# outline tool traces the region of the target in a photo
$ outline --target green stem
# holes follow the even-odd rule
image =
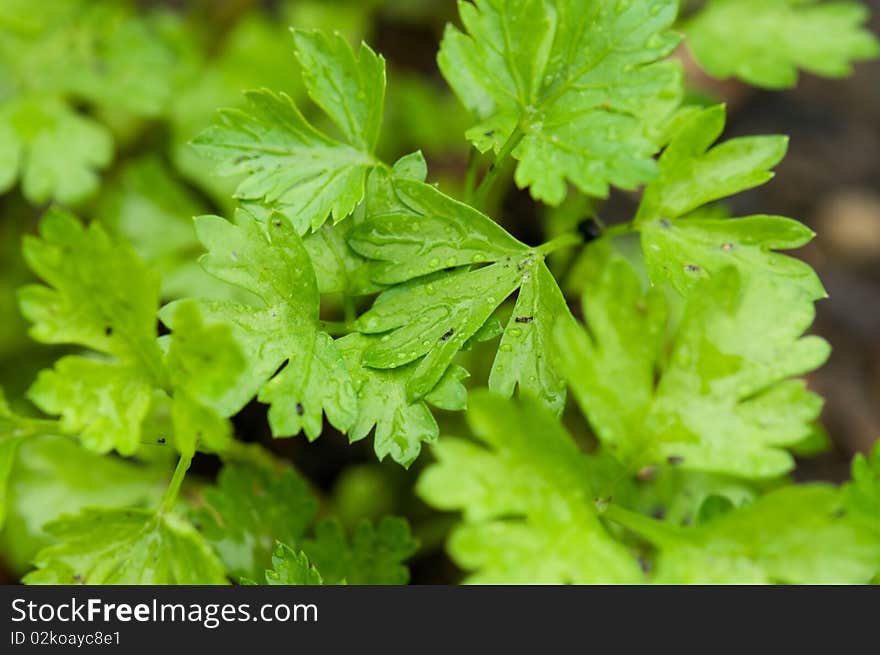
[[[568,233],[559,236],[537,247],[535,251],[540,254],[545,256],[557,250],[578,245],[582,242],[582,238],[578,235],[573,233]]]
[[[343,296],[343,306],[345,322],[348,324],[354,324],[356,317],[356,309],[354,297],[347,294]]]
[[[467,204],[472,204],[476,183],[476,179],[479,162],[478,152],[475,148],[471,148],[469,154],[466,172],[464,182],[464,197]]]
[[[655,544],[661,544],[677,541],[678,537],[677,532],[674,527],[657,520],[632,511],[610,502],[604,509],[600,508],[600,515],[622,526],[627,529],[640,535]]]
[[[343,336],[352,332],[356,332],[357,328],[354,320],[350,321],[319,321],[320,329],[331,336]]]
[[[485,209],[488,197],[501,171],[502,165],[511,154],[523,137],[524,133],[519,125],[517,126],[506,141],[501,150],[479,184],[473,196],[473,205],[479,209]]]
[[[193,455],[181,455],[172,477],[161,502],[158,513],[163,514],[170,512],[175,504],[182,484],[186,474],[191,464]]]

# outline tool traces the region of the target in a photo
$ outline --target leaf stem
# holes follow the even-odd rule
[[[356,308],[353,296],[347,294],[343,296],[343,307],[345,322],[350,325],[354,324],[356,317]]]
[[[536,252],[545,256],[557,250],[578,245],[582,242],[582,238],[578,235],[574,233],[566,233],[555,238],[535,248]]]
[[[501,150],[487,171],[473,195],[473,205],[479,209],[484,210],[489,195],[500,173],[502,165],[505,161],[512,153],[523,137],[524,133],[520,125],[517,126],[505,142]]]
[[[600,515],[647,539],[654,544],[675,542],[678,538],[677,531],[673,526],[624,508],[611,502],[604,506],[597,502],[597,508]]]
[[[192,461],[193,455],[181,455],[171,479],[159,507],[158,514],[164,514],[170,512],[176,502],[183,481]]]
[[[479,160],[478,151],[472,147],[469,153],[466,171],[464,181],[464,194],[465,202],[469,204],[473,204],[473,199],[476,183],[477,172],[479,165]]]
[[[320,321],[320,329],[328,334],[332,336],[343,336],[355,331],[356,333],[357,329],[354,319],[350,321]]]

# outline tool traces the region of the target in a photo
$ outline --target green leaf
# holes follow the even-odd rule
[[[591,247],[599,273],[586,283],[583,302],[587,331],[568,321],[560,325],[556,334],[562,368],[581,407],[602,443],[633,470],[665,460],[687,469],[732,474],[752,479],[777,476],[793,468],[793,457],[783,449],[805,439],[821,408],[821,400],[792,378],[822,365],[828,355],[828,344],[816,336],[800,337],[813,319],[812,305],[803,303],[797,290],[789,287],[749,285],[730,267],[697,285],[683,307],[681,321],[667,344],[665,303],[656,289],[645,293],[634,269],[602,241]]]
[[[42,527],[63,514],[75,514],[87,507],[128,506],[152,506],[158,502],[167,483],[169,473],[161,458],[153,465],[96,454],[84,448],[71,438],[59,436],[37,436],[20,441],[7,487],[7,518],[5,529],[0,532],[0,544],[5,562],[18,573],[27,569],[36,552],[53,541]]]
[[[28,438],[43,435],[57,433],[58,425],[53,421],[35,419],[19,416],[13,413],[7,403],[2,389],[0,389],[0,531],[5,521],[9,505],[9,483],[16,454],[21,443]]]
[[[318,32],[294,31],[298,57],[305,66],[304,81],[311,97],[327,114],[344,136],[344,142],[330,137],[309,124],[290,97],[265,90],[247,92],[248,107],[244,110],[231,109],[221,112],[219,123],[202,133],[193,143],[206,155],[224,161],[218,171],[222,175],[247,175],[236,191],[237,198],[262,201],[288,215],[299,235],[318,228],[331,216],[336,223],[349,215],[363,198],[366,176],[377,163],[373,153],[381,121],[385,83],[384,61],[363,43],[357,57],[341,35],[328,36]]]
[[[488,217],[474,209],[445,195],[432,186],[413,179],[395,178],[392,183],[400,208],[387,211],[374,211],[350,234],[349,243],[356,252],[377,262],[372,273],[373,279],[382,284],[395,284],[448,268],[497,261],[521,255],[529,248],[515,239]]]
[[[319,329],[319,297],[315,275],[302,241],[285,217],[275,213],[265,228],[250,214],[239,210],[234,224],[214,215],[196,218],[196,228],[200,239],[210,252],[200,260],[208,274],[252,292],[262,301],[262,306],[232,302],[204,302],[199,305],[210,322],[229,325],[249,367],[239,384],[228,386],[223,402],[231,413],[241,408],[257,393],[260,401],[270,404],[269,419],[274,437],[291,436],[303,431],[311,441],[321,433],[324,412],[331,424],[345,432],[356,418],[357,402],[350,376],[332,339]],[[160,314],[163,321],[174,327],[173,303]]]
[[[465,522],[454,531],[447,547],[456,564],[471,572],[468,582],[496,584],[607,583],[634,583],[643,577],[635,560],[604,528],[592,504],[598,491],[590,486],[596,478],[590,456],[583,454],[556,418],[530,398],[514,403],[489,392],[472,392],[468,414],[468,425],[485,447],[460,439],[444,438],[432,448],[439,462],[427,468],[418,482],[417,493],[432,506],[444,510],[462,510]]]
[[[747,507],[726,513],[695,528],[663,534],[646,534],[660,549],[654,581],[663,584],[856,584],[869,582],[880,565],[880,541],[840,513],[841,501],[839,490],[825,485],[812,484],[786,487],[768,493]]]
[[[788,139],[782,136],[766,136],[734,138],[714,147],[711,146],[722,134],[725,122],[725,106],[717,105],[701,111],[688,119],[674,135],[659,159],[659,175],[646,186],[636,221],[654,218],[674,219],[711,202],[763,184],[773,177],[771,170],[785,155]]]
[[[321,573],[324,583],[332,585],[345,583],[357,585],[367,584],[390,585],[406,584],[409,580],[409,571],[403,563],[415,553],[419,543],[411,536],[409,527],[405,520],[386,516],[375,526],[366,521],[358,525],[349,541],[341,524],[335,520],[324,520],[316,525],[314,538],[305,540],[302,545],[303,551]]]
[[[398,284],[378,297],[372,308],[357,320],[362,334],[383,334],[364,351],[364,365],[375,368],[388,369],[404,366],[421,359],[409,375],[406,392],[411,402],[431,392],[457,354],[483,327],[506,298],[519,288],[519,301],[501,344],[489,386],[509,396],[519,384],[520,391],[535,395],[558,412],[564,401],[564,385],[543,350],[550,325],[569,312],[558,288],[543,263],[544,252],[520,243],[484,214],[452,199],[431,186],[415,180],[395,178],[391,183],[384,210],[370,215],[352,231],[349,242],[354,250],[376,262],[373,279],[386,284]]]
[[[191,521],[218,553],[231,577],[235,579],[243,577],[258,579],[271,564],[271,557],[277,542],[296,545],[305,533],[317,510],[317,500],[310,491],[305,480],[295,471],[289,468],[277,471],[228,463],[221,469],[216,485],[202,489],[202,504],[191,513]]]
[[[851,513],[854,520],[860,521],[880,539],[880,446],[876,442],[872,451],[869,455],[859,454],[854,458],[852,465],[852,480],[844,488],[844,502],[847,511]]]
[[[156,514],[151,511],[130,508],[124,509],[85,510],[77,516],[59,519],[45,528],[59,542],[38,552],[34,563],[37,568],[23,579],[26,584],[171,584],[186,585],[227,583],[223,567],[208,545],[190,524],[173,514]]]
[[[85,447],[98,453],[106,453],[114,449],[124,455],[134,454],[140,446],[142,425],[148,414],[152,400],[153,387],[139,367],[90,359],[78,356],[67,356],[57,361],[54,368],[42,371],[28,391],[28,399],[47,414],[61,416],[60,428],[67,434],[77,434]]]
[[[24,196],[33,204],[44,204],[48,202],[75,203],[82,201],[96,191],[99,181],[98,172],[110,163],[113,152],[112,136],[106,128],[93,120],[76,112],[55,97],[21,96],[0,106],[0,193],[8,191],[20,177]]]
[[[43,343],[76,343],[150,370],[161,356],[156,341],[155,318],[159,303],[159,280],[157,275],[148,269],[128,246],[113,241],[96,222],[85,228],[73,215],[52,208],[41,219],[39,237],[26,236],[23,248],[24,257],[31,269],[50,286],[33,285],[22,288],[19,294],[22,313],[34,324],[30,331],[31,337]]]
[[[21,312],[34,323],[29,333],[38,341],[82,345],[103,356],[66,356],[56,362],[54,369],[42,371],[28,392],[28,398],[45,413],[61,415],[60,427],[65,433],[78,434],[85,446],[100,453],[115,449],[124,456],[134,454],[141,445],[142,426],[155,404],[172,396],[171,414],[176,428],[175,445],[188,455],[201,443],[214,452],[223,446],[231,432],[223,417],[233,413],[225,398],[227,386],[234,387],[245,363],[227,327],[205,327],[194,302],[179,304],[175,316],[178,329],[170,338],[167,357],[163,356],[155,331],[159,300],[159,279],[126,244],[112,240],[96,222],[84,228],[74,216],[50,209],[40,222],[40,238],[26,237],[23,252],[30,267],[50,286],[30,285],[19,290]]]
[[[297,552],[285,544],[278,543],[272,556],[272,570],[265,570],[265,585],[323,585],[322,577],[315,567],[311,565],[307,556],[302,552]],[[247,579],[243,579],[243,584],[258,584]]]
[[[556,414],[561,414],[565,403],[566,382],[554,362],[553,352],[555,347],[553,336],[554,322],[569,315],[568,306],[554,278],[543,261],[537,261],[528,272],[528,277],[524,276],[516,303],[501,340],[491,371],[488,383],[490,389],[508,397],[512,395],[516,385],[523,392],[539,399]]]
[[[439,435],[439,429],[436,421],[428,408],[427,403],[449,410],[460,410],[465,408],[467,392],[461,382],[469,374],[462,368],[454,365],[449,367],[433,391],[423,399],[410,402],[407,397],[406,388],[408,377],[416,366],[412,364],[392,369],[378,369],[363,365],[364,352],[378,339],[358,334],[349,334],[336,342],[351,374],[358,397],[357,418],[348,431],[349,441],[354,442],[364,438],[375,428],[374,450],[380,462],[387,455],[406,468],[420,455],[422,443],[433,443]]]
[[[128,161],[113,180],[105,185],[94,214],[114,237],[126,239],[147,264],[161,273],[163,298],[196,297],[216,297],[218,287],[227,288],[205,274],[195,261],[202,251],[193,226],[192,217],[205,213],[205,205],[174,175],[169,166],[154,154]]]
[[[640,231],[647,272],[654,283],[669,282],[683,294],[689,293],[700,280],[728,266],[734,266],[744,278],[766,283],[801,288],[806,302],[826,296],[816,273],[802,261],[779,254],[773,251],[800,248],[813,238],[813,232],[797,221],[777,216],[754,216],[732,219],[709,216],[702,208],[709,203],[764,183],[772,177],[771,168],[781,160],[787,147],[787,139],[778,136],[736,138],[711,147],[724,129],[725,109],[719,105],[700,111],[686,113],[659,161],[660,175],[647,186],[634,223]]]
[[[842,1],[820,3],[816,0],[710,0],[698,14],[684,25],[688,45],[698,63],[711,75],[721,78],[737,77],[753,85],[773,89],[792,87],[797,83],[798,69],[822,76],[835,78],[850,75],[853,62],[876,57],[880,52],[880,42],[865,26],[870,11],[861,3]]]
[[[318,30],[311,31],[293,30],[296,53],[303,71],[303,79],[310,97],[325,112],[346,138],[347,142],[365,152],[372,152],[378,139],[382,121],[385,84],[385,71],[384,60],[363,43],[357,56],[342,35],[338,33],[332,35]]]
[[[458,3],[466,34],[451,26],[447,27],[438,59],[441,71],[460,99],[481,121],[466,134],[478,149],[501,151],[505,144],[515,145],[512,154],[519,162],[514,179],[520,188],[530,187],[533,197],[556,206],[565,198],[567,181],[588,195],[606,197],[610,184],[632,190],[653,175],[658,125],[677,105],[680,93],[680,70],[672,63],[659,61],[673,50],[680,37],[669,31],[679,9],[676,0],[653,0],[625,3],[571,0],[478,0]]]

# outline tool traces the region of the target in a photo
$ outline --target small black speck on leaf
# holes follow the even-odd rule
[[[280,227],[282,224],[281,220],[277,219],[274,219],[273,221],[273,225],[276,227]]]
[[[664,229],[668,229],[672,227],[672,223],[669,220],[665,219],[660,219],[659,223]]]
[[[84,582],[84,578],[82,574],[77,574],[73,576],[73,580],[75,584],[83,584]]]
[[[300,416],[304,415],[304,407],[302,403],[301,402],[297,402],[295,407],[296,409],[297,414]]]
[[[109,337],[113,334],[113,330],[112,326],[105,326],[104,330],[104,334]]]
[[[684,458],[680,456],[676,456],[674,455],[667,458],[667,462],[671,465],[676,465],[680,464],[684,462]]]
[[[515,318],[515,322],[518,323],[530,323],[534,321],[534,317],[532,316],[519,316]]]
[[[450,328],[448,331],[441,336],[441,340],[445,342],[446,341],[447,341],[453,336],[454,332],[454,328]]]
[[[698,272],[701,270],[699,266],[691,264],[689,264],[685,266],[685,270],[688,272]]]
[[[164,437],[160,437],[159,439],[158,437],[157,443],[161,444],[165,444],[166,442],[166,438]]]
[[[730,252],[731,251],[735,248],[734,244],[730,243],[726,243],[722,244],[721,249],[726,252]]]

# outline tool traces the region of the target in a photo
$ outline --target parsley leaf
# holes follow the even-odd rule
[[[303,431],[311,441],[322,432],[322,414],[339,430],[346,431],[356,418],[357,402],[350,376],[332,338],[319,329],[319,297],[315,275],[302,241],[285,217],[275,213],[264,228],[251,214],[238,210],[235,224],[216,216],[203,216],[196,219],[196,228],[199,238],[209,251],[200,261],[207,272],[219,279],[254,293],[262,304],[248,304],[226,301],[203,302],[199,305],[210,320],[229,326],[242,350],[248,366],[240,384],[226,386],[224,402],[234,414],[258,392],[258,399],[270,405],[269,419],[274,437],[291,436]],[[162,320],[174,327],[173,303],[162,311]]]
[[[364,363],[369,367],[385,369],[398,368],[420,359],[407,380],[407,395],[411,401],[424,397],[434,388],[458,352],[482,328],[507,297],[520,288],[516,312],[509,322],[489,381],[492,389],[510,395],[518,383],[520,390],[537,396],[558,411],[564,401],[564,384],[541,349],[547,337],[550,324],[569,312],[557,287],[543,261],[545,248],[532,249],[516,240],[485,215],[446,196],[428,184],[410,179],[393,179],[394,201],[386,202],[387,209],[370,215],[352,231],[349,242],[355,251],[377,262],[373,279],[388,284],[398,284],[378,297],[372,308],[357,320],[361,333],[383,335],[364,351]]]
[[[68,355],[59,360],[53,369],[42,371],[28,392],[29,399],[46,414],[61,414],[60,428],[66,433],[77,433],[85,446],[100,453],[113,449],[128,456],[140,448],[142,426],[155,404],[171,398],[177,449],[190,455],[199,444],[210,450],[222,450],[232,430],[219,414],[229,416],[222,398],[227,384],[238,377],[244,363],[227,327],[205,327],[192,301],[176,306],[177,332],[170,337],[167,356],[161,350],[155,327],[159,300],[159,280],[126,244],[113,242],[96,222],[85,229],[74,216],[51,209],[40,222],[40,237],[26,237],[23,252],[30,267],[50,286],[30,285],[19,290],[21,312],[34,323],[29,334],[40,342],[78,344],[94,351],[90,356]]]
[[[812,301],[827,295],[813,268],[800,260],[779,254],[775,250],[799,248],[811,240],[814,233],[798,221],[776,216],[754,216],[733,219],[706,217],[692,212],[715,200],[764,183],[772,177],[770,170],[784,155],[787,145],[785,137],[771,136],[735,138],[711,148],[723,130],[725,117],[724,106],[717,106],[696,112],[688,112],[660,159],[658,177],[647,185],[634,223],[640,231],[646,267],[653,282],[669,281],[682,293],[689,292],[703,278],[727,266],[734,266],[745,279],[801,289],[806,300]]]
[[[9,482],[16,454],[20,445],[25,439],[36,436],[55,433],[58,429],[57,422],[18,416],[12,412],[0,388],[0,530],[4,524],[9,503]]]
[[[418,543],[411,535],[406,521],[392,517],[384,517],[375,528],[368,520],[360,523],[349,540],[339,522],[332,519],[322,521],[316,525],[314,538],[306,539],[302,544],[303,551],[314,564],[326,584],[356,584],[394,585],[405,584],[409,581],[409,571],[403,563],[417,551]]]
[[[285,544],[278,543],[272,555],[272,569],[265,571],[265,585],[323,585],[322,577],[315,567],[311,565],[308,558],[304,553],[295,551]],[[242,584],[254,585],[258,584],[248,579],[242,579]]]
[[[583,454],[557,419],[528,397],[515,404],[489,392],[472,392],[467,415],[469,426],[485,447],[460,439],[444,438],[432,448],[439,462],[428,467],[419,479],[417,491],[422,498],[438,509],[463,511],[464,523],[453,532],[447,547],[457,565],[473,572],[467,582],[496,584],[559,583],[637,583],[642,575],[634,558],[606,531],[593,508],[593,468],[590,456]]]
[[[67,105],[55,97],[21,96],[0,106],[0,193],[8,191],[20,176],[23,194],[31,203],[40,204],[53,200],[65,203],[79,202],[95,192],[99,181],[97,172],[109,164],[113,153],[113,141],[110,132],[99,123],[70,109]]]
[[[433,443],[439,435],[439,427],[427,406],[428,402],[445,410],[462,410],[466,405],[467,391],[460,381],[468,376],[468,372],[459,366],[451,365],[433,390],[423,400],[409,401],[406,391],[407,380],[415,366],[411,364],[393,369],[378,369],[363,365],[364,352],[378,339],[358,334],[350,334],[336,342],[351,374],[358,397],[357,419],[348,431],[349,441],[354,442],[366,437],[375,426],[375,452],[380,462],[387,455],[405,467],[409,467],[419,455],[422,443]]]
[[[37,551],[53,541],[43,528],[46,524],[64,514],[76,514],[85,508],[126,505],[135,506],[151,506],[161,498],[167,479],[167,468],[161,457],[154,465],[95,454],[67,436],[35,436],[20,441],[7,486],[7,519],[4,530],[0,531],[0,547],[10,568],[17,571],[26,570]]]
[[[644,292],[635,270],[603,241],[590,246],[600,273],[586,282],[583,305],[587,323],[586,331],[570,321],[560,325],[556,334],[560,364],[581,407],[602,442],[634,470],[666,459],[685,468],[756,478],[776,476],[793,468],[794,460],[783,448],[804,440],[821,408],[821,400],[792,377],[819,367],[828,356],[828,344],[816,336],[800,337],[813,319],[812,305],[802,303],[797,291],[788,287],[747,285],[733,268],[724,269],[696,286],[685,302],[680,323],[668,344],[665,338],[668,310],[657,288]]]
[[[357,57],[341,35],[329,36],[319,32],[293,31],[297,55],[305,67],[304,82],[310,96],[324,111],[344,136],[344,142],[330,137],[309,124],[289,96],[265,90],[247,92],[248,110],[229,109],[221,113],[219,123],[198,136],[193,143],[205,154],[223,161],[219,171],[223,175],[247,175],[235,194],[243,200],[261,200],[283,212],[290,220],[299,234],[319,228],[331,214],[335,223],[349,215],[363,198],[367,173],[379,162],[372,157],[381,122],[385,83],[384,60],[363,43]]]
[[[611,184],[632,190],[654,173],[652,157],[657,148],[655,128],[676,105],[680,94],[680,73],[673,63],[658,61],[671,52],[680,38],[669,30],[679,9],[676,0],[652,0],[624,3],[571,0],[478,0],[458,4],[466,34],[451,26],[447,27],[438,58],[441,70],[458,97],[482,121],[466,134],[481,152],[513,146],[512,156],[519,161],[514,180],[522,189],[529,185],[533,197],[556,206],[566,197],[566,180],[586,194],[605,197]]]
[[[223,567],[208,545],[190,524],[173,514],[157,514],[151,511],[132,508],[117,509],[89,509],[74,517],[64,517],[48,525],[45,530],[60,541],[39,551],[34,562],[37,569],[23,578],[26,584],[227,584]]]
[[[189,515],[193,524],[220,556],[232,578],[257,578],[270,564],[270,558],[277,542],[296,544],[306,532],[317,511],[317,501],[300,475],[291,468],[276,471],[250,466],[227,464],[221,470],[215,485],[203,488],[200,503]]]
[[[730,511],[695,528],[672,530],[648,530],[644,535],[659,547],[654,580],[662,584],[760,584],[773,583],[796,584],[852,584],[869,582],[880,565],[880,541],[841,513],[841,496],[838,489],[820,483],[779,488],[761,497],[752,504],[735,511]]]
[[[880,52],[880,41],[864,26],[869,14],[865,6],[856,2],[819,2],[815,0],[710,0],[696,16],[684,25],[688,45],[698,63],[710,74],[720,78],[737,77],[753,85],[773,89],[792,87],[797,83],[798,69],[829,77],[843,77],[851,73],[853,62],[876,57]]]

